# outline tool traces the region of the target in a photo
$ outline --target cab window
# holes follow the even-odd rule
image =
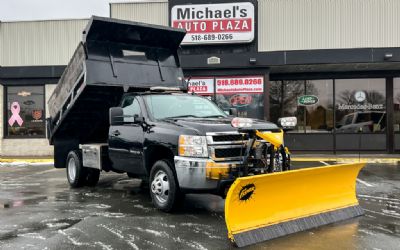
[[[123,115],[126,116],[130,116],[128,117],[124,117],[124,122],[134,122],[134,117],[135,115],[140,116],[141,112],[140,106],[138,100],[134,97],[127,97],[123,102],[122,109],[123,107]]]

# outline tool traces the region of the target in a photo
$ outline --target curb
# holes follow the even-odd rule
[[[15,158],[0,158],[0,163],[53,163],[54,161],[55,160],[51,158],[37,159],[33,159]]]

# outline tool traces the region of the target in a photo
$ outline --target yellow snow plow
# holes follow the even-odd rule
[[[256,243],[290,234],[362,215],[363,211],[359,205],[356,196],[356,179],[360,170],[364,167],[364,163],[325,166],[264,174],[244,175],[235,179],[228,191],[225,202],[225,218],[230,240],[240,247]],[[259,131],[241,129],[241,132],[249,134],[253,140],[248,147],[243,166],[247,166],[252,157],[250,152],[257,140],[261,139],[271,143],[275,149],[283,146],[283,133],[269,133],[265,134]],[[281,150],[281,155],[285,153]]]

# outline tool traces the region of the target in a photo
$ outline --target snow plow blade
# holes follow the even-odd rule
[[[354,164],[344,164],[296,170],[237,178],[228,191],[225,203],[225,219],[228,231],[228,236],[237,246],[241,247],[309,229],[362,215],[363,211],[359,205],[356,195],[356,179],[360,170],[364,167],[366,163],[358,163]]]

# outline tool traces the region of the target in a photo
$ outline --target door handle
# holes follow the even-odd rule
[[[121,133],[117,130],[113,131],[111,134],[114,136],[119,136]]]

